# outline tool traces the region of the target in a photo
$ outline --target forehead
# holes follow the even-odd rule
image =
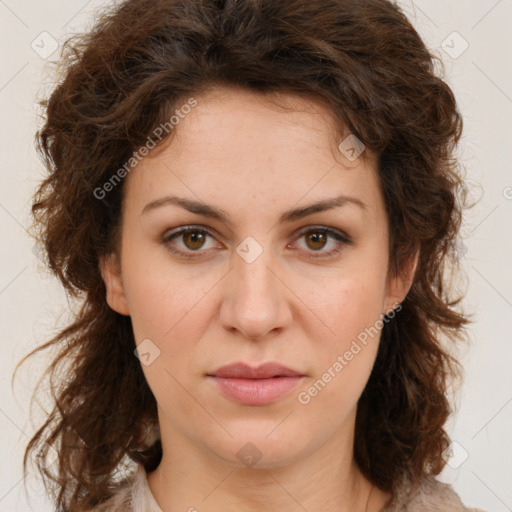
[[[201,145],[203,152],[211,150],[212,154],[221,153],[229,148],[231,155],[249,151],[254,153],[263,151],[267,154],[278,156],[283,143],[288,147],[294,146],[295,152],[310,153],[313,148],[320,154],[326,153],[329,148],[335,159],[339,151],[336,146],[339,142],[339,128],[330,109],[321,99],[274,91],[263,94],[240,88],[223,86],[214,88],[198,96],[193,96],[198,105],[180,120],[166,145],[172,144],[172,138],[180,139],[173,146],[173,155],[178,156],[180,148]],[[175,109],[186,103],[188,98],[183,98],[176,103]],[[208,148],[210,142],[215,142],[215,148]],[[345,136],[350,133],[346,130]]]
[[[364,202],[378,207],[381,202],[375,156],[365,149],[365,157],[351,161],[337,147],[341,141],[334,117],[325,105],[312,99],[286,94],[265,95],[235,88],[217,88],[205,94],[193,96],[198,104],[181,117],[172,134],[155,153],[144,158],[129,175],[124,192],[126,202],[140,210],[150,201],[164,195],[180,192],[196,199],[215,199],[224,205],[228,203],[258,207],[270,208],[278,203],[290,205],[302,201],[306,203],[332,197],[338,194],[356,195]]]

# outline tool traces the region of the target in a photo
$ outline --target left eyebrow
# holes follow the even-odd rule
[[[232,219],[230,215],[223,210],[212,205],[186,198],[171,195],[157,199],[145,205],[142,211],[141,215],[160,207],[168,205],[177,205],[193,213],[218,220],[227,225],[232,225]],[[288,210],[281,215],[279,219],[278,224],[295,221],[316,213],[347,205],[354,205],[366,210],[368,206],[357,198],[344,195],[311,204],[307,206]]]

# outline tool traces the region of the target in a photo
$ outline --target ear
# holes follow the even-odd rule
[[[387,293],[385,301],[383,313],[389,312],[405,299],[412,285],[419,259],[419,248],[411,259],[407,261],[399,274],[390,278],[387,285]]]
[[[106,288],[106,300],[111,309],[121,314],[129,316],[129,309],[125,294],[121,276],[121,270],[117,255],[114,253],[105,256],[101,256],[99,266],[102,278]]]

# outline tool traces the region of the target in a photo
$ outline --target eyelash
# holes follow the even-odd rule
[[[201,250],[188,252],[174,249],[169,242],[174,239],[187,232],[200,233],[215,238],[209,230],[202,228],[191,226],[186,226],[163,237],[163,242],[169,251],[187,259],[196,258],[201,256]],[[344,245],[348,245],[352,244],[352,240],[345,233],[336,231],[325,227],[320,227],[313,226],[302,231],[297,235],[296,240],[311,232],[324,234]],[[340,246],[337,248],[326,252],[318,251],[322,255],[314,255],[310,253],[306,257],[313,259],[326,258],[338,255],[341,250]]]

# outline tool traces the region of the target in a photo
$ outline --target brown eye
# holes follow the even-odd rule
[[[203,256],[215,245],[211,242],[208,248],[208,238],[215,240],[212,234],[210,234],[207,230],[190,227],[186,227],[170,233],[164,236],[162,241],[168,250],[185,258],[189,258]]]
[[[215,242],[215,237],[207,230],[188,226],[171,233],[164,236],[162,240],[163,243],[169,251],[184,258],[188,258],[201,257],[211,255],[210,249],[222,249],[222,247],[211,245],[208,248],[208,238]],[[324,227],[310,228],[302,232],[296,240],[304,240],[301,250],[308,257],[312,258],[331,257],[339,254],[344,245],[350,245],[352,241],[349,236],[342,232]],[[331,242],[332,247],[328,250],[324,250]]]
[[[307,243],[308,247],[314,250],[319,250],[323,248],[326,244],[328,240],[328,237],[324,232],[313,231],[305,235],[306,245]]]
[[[306,257],[313,258],[331,257],[339,254],[343,246],[350,245],[352,241],[349,236],[342,232],[335,231],[331,229],[323,227],[314,228],[316,227],[302,231],[296,240],[304,239],[304,243],[298,245],[303,245],[302,249],[306,253]],[[331,242],[331,248],[326,250],[323,249],[328,246]]]
[[[203,232],[195,230],[191,230],[182,233],[184,243],[187,248],[191,250],[196,250],[200,249],[204,245],[205,239],[205,235]]]

